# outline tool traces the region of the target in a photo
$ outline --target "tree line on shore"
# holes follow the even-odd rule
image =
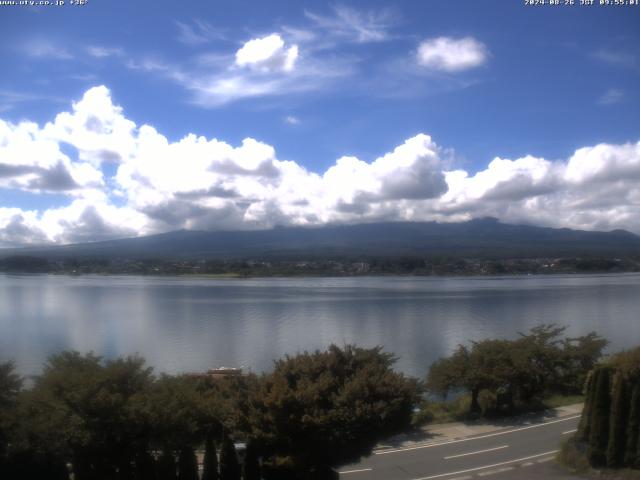
[[[640,272],[640,257],[613,258],[607,257],[548,257],[518,258],[502,257],[497,253],[492,258],[451,256],[431,257],[412,255],[391,255],[379,256],[353,255],[273,257],[226,259],[195,259],[139,258],[117,259],[84,257],[72,258],[50,258],[25,255],[16,255],[0,258],[0,272],[19,273],[95,274],[178,275],[228,275],[261,277],[280,276],[357,276],[380,275],[455,276],[565,273],[578,272]]]
[[[607,342],[594,333],[576,338],[563,337],[564,328],[544,324],[513,340],[483,340],[459,347],[453,354],[432,364],[425,383],[392,370],[396,357],[379,347],[366,349],[350,345],[290,356],[275,361],[272,372],[217,379],[180,375],[155,375],[140,356],[105,360],[92,354],[64,352],[51,356],[27,387],[11,362],[0,364],[0,479],[41,478],[67,480],[71,471],[75,480],[95,479],[100,480],[198,480],[198,458],[203,467],[202,480],[303,479],[334,478],[332,467],[354,461],[370,453],[379,440],[410,429],[417,409],[429,396],[468,392],[471,398],[469,413],[476,416],[534,406],[546,394],[580,392],[589,372],[597,363]],[[246,443],[243,462],[239,463],[233,441]]]

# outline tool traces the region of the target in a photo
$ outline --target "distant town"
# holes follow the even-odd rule
[[[416,257],[313,259],[267,259],[201,260],[139,259],[71,258],[55,259],[27,256],[12,256],[0,260],[0,271],[11,273],[91,274],[178,275],[221,276],[234,277],[305,276],[359,276],[392,275],[451,276],[583,273],[620,273],[640,271],[640,257],[614,258],[587,257],[494,259],[478,258],[426,258]]]

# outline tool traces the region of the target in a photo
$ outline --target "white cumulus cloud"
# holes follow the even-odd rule
[[[285,41],[277,34],[272,34],[266,37],[253,39],[248,41],[236,52],[235,59],[236,65],[242,67],[248,67],[266,72],[281,71],[288,72],[293,70],[298,56],[298,46],[295,44],[285,49]]]
[[[14,125],[0,119],[0,187],[36,192],[48,192],[65,193],[73,195],[82,195],[87,190],[99,188],[103,186],[102,172],[92,165],[81,161],[74,161],[62,151],[60,143],[57,138],[49,136],[45,131],[40,129],[35,123],[23,122],[18,125]]]
[[[487,61],[489,53],[487,47],[481,42],[471,37],[458,38],[442,37],[438,37],[421,42],[417,51],[417,61],[419,65],[428,69],[438,70],[448,72],[458,72],[478,67],[482,65]]]
[[[349,61],[338,57],[317,58],[307,55],[302,55],[298,45],[286,42],[280,34],[274,33],[267,36],[248,40],[233,54],[207,54],[198,56],[195,63],[184,66],[164,62],[148,58],[141,61],[128,61],[126,66],[134,70],[159,74],[175,82],[191,92],[191,103],[206,108],[214,108],[241,100],[273,96],[291,95],[316,91],[328,88],[338,79],[352,74],[353,66]]]
[[[0,188],[37,194],[52,192],[68,196],[68,204],[39,210],[0,207],[0,245],[76,242],[150,234],[183,228],[212,230],[269,228],[275,225],[311,225],[379,221],[458,221],[490,215],[509,222],[591,229],[625,228],[640,234],[640,143],[600,144],[579,148],[565,160],[551,160],[529,154],[515,159],[497,157],[476,173],[450,168],[450,153],[425,134],[417,134],[377,158],[365,159],[347,155],[340,157],[324,172],[313,172],[293,160],[280,159],[274,147],[251,137],[235,145],[219,139],[190,134],[174,141],[150,125],[138,125],[126,117],[123,109],[112,101],[111,93],[104,85],[88,90],[81,99],[42,127],[30,121],[14,124],[0,120]]]
[[[284,122],[290,125],[299,125],[301,122],[299,118],[295,116],[291,115],[289,115],[284,118]]]

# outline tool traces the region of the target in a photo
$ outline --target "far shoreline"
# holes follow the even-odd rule
[[[392,274],[387,273],[350,275],[308,274],[287,275],[283,274],[248,275],[236,273],[214,274],[182,273],[149,273],[127,272],[34,272],[0,271],[1,276],[44,276],[77,278],[84,277],[114,277],[167,278],[202,280],[237,280],[268,279],[374,279],[386,278],[391,279],[397,278],[414,279],[492,279],[511,278],[515,279],[538,278],[581,277],[592,277],[629,276],[640,275],[640,271],[624,271],[620,272],[598,271],[549,272],[543,273],[497,273],[489,274],[485,273],[471,274]]]

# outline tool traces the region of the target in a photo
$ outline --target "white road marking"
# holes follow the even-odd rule
[[[522,464],[521,463],[521,467],[526,467],[534,465],[534,462],[526,462]]]
[[[542,427],[548,425],[579,418],[581,415],[572,416],[547,422],[509,430],[473,437],[428,444],[411,447],[407,447],[390,450],[386,450],[374,452],[375,455],[383,455],[400,452],[434,447],[456,443],[482,439],[502,435],[508,434],[525,430]]]
[[[509,467],[505,467],[497,469],[479,473],[478,476],[480,477],[497,474],[502,472],[509,471],[514,469],[515,468],[511,466]]]
[[[372,468],[365,468],[361,469],[352,470],[344,471],[340,471],[337,473],[342,474],[347,474],[363,472],[372,470]]]
[[[473,478],[471,475],[468,475],[460,477],[455,477],[448,480],[469,480]]]
[[[543,463],[548,462],[554,460],[554,457],[546,457],[548,458],[539,459],[538,458],[537,463]]]
[[[445,460],[457,458],[472,455],[488,452],[502,449],[510,447],[507,445],[503,445],[501,446],[473,452],[449,456],[444,457]]]
[[[520,462],[534,458],[550,455],[552,455],[559,452],[559,450],[552,451],[546,452],[543,453],[521,458],[489,465],[458,471],[418,478],[412,480],[429,480],[453,475],[457,475],[471,472],[481,470],[497,467],[505,465],[512,463]]]
[[[562,435],[564,435],[576,432],[577,430],[578,429],[573,429],[571,430],[567,430],[569,431],[562,432]]]

